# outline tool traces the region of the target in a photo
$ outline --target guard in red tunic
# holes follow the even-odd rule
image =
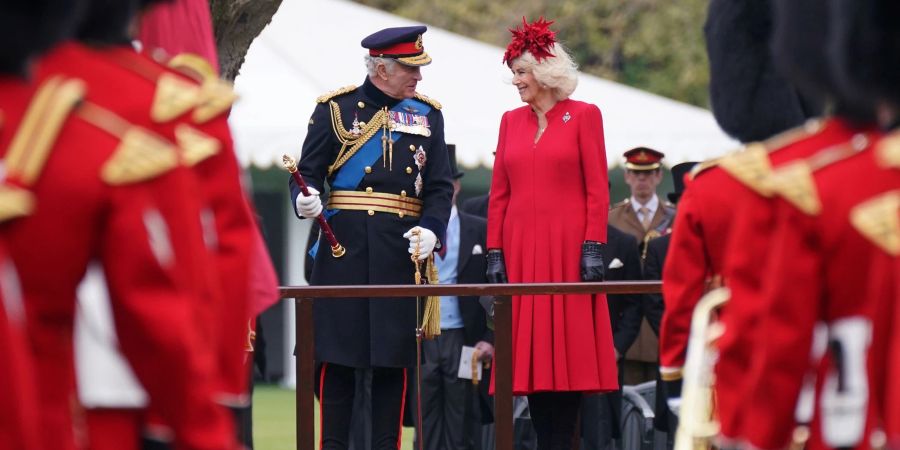
[[[890,289],[866,289],[871,276],[884,269],[882,254],[897,254],[900,231],[897,218],[900,163],[896,130],[883,137],[871,137],[864,151],[839,145],[826,148],[803,160],[785,165],[774,174],[773,187],[778,195],[774,238],[770,240],[771,255],[764,264],[760,324],[766,336],[754,347],[760,356],[752,361],[751,376],[755,381],[748,406],[745,438],[758,448],[782,448],[791,439],[795,410],[805,408],[811,420],[809,448],[872,448],[885,444],[880,429],[884,421],[881,405],[885,394],[884,368],[887,324],[883,297]],[[848,98],[867,101],[874,106],[882,125],[895,126],[900,97],[896,85],[896,30],[882,24],[896,18],[897,11],[890,1],[836,1],[828,28],[833,40],[832,55],[836,76]],[[813,396],[814,401],[800,401],[806,396]]]
[[[758,144],[719,160],[708,161],[697,165],[688,177],[685,191],[680,200],[667,257],[663,271],[663,296],[665,307],[660,334],[660,371],[669,397],[678,398],[692,314],[698,301],[710,287],[728,283],[728,274],[723,273],[726,245],[732,233],[734,211],[753,193],[741,180],[753,174],[757,167],[737,161],[746,154],[760,155],[765,159],[766,147]],[[771,29],[767,4],[753,0],[727,1],[714,0],[710,5],[706,28],[711,71],[711,89],[714,114],[721,127],[741,141],[748,142],[763,139],[803,123],[807,113],[796,100],[800,97],[792,86],[774,72],[767,42],[748,36],[767,36]],[[758,117],[746,117],[747,111],[757,111]]]
[[[225,115],[235,97],[229,86],[214,76],[200,84],[134,51],[127,43],[129,1],[112,6],[96,1],[86,15],[90,20],[79,31],[80,38],[92,44],[92,49],[73,43],[66,43],[47,56],[41,66],[41,74],[63,73],[78,76],[98,85],[128,84],[129,96],[123,96],[113,91],[99,91],[91,95],[91,100],[125,114],[130,120],[155,130],[180,146],[185,163],[191,167],[196,179],[191,191],[198,193],[205,246],[191,253],[199,260],[205,260],[208,248],[212,264],[198,264],[206,269],[194,279],[205,280],[198,287],[200,297],[207,299],[196,304],[197,326],[216,349],[217,374],[222,378],[216,389],[218,401],[232,407],[241,407],[247,403],[248,372],[245,361],[249,314],[249,264],[255,226],[240,183],[240,175]],[[108,399],[93,407],[115,407],[117,400]],[[135,407],[131,402],[117,405]]]
[[[828,147],[862,148],[873,132],[871,114],[852,104],[839,90],[828,67],[825,51],[826,25],[830,19],[824,3],[813,1],[776,1],[776,17],[774,41],[775,61],[794,83],[808,92],[834,99],[836,115],[830,118],[809,121],[801,128],[787,132],[722,159],[719,166],[752,192],[733,213],[732,238],[725,253],[725,271],[731,296],[722,318],[726,331],[718,343],[719,358],[715,368],[717,410],[724,442],[735,442],[745,436],[743,421],[747,420],[745,403],[754,381],[750,374],[753,359],[759,355],[758,342],[767,337],[759,322],[763,304],[760,300],[764,261],[771,248],[770,241],[775,220],[774,212],[775,194],[770,182],[772,171],[795,160],[806,158]],[[799,417],[798,421],[809,423],[809,417]]]
[[[179,166],[179,156],[173,145],[85,98],[85,93],[97,89],[109,89],[109,85],[91,85],[77,79],[50,75],[39,83],[29,83],[24,76],[8,76],[2,81],[0,103],[6,125],[0,138],[8,185],[31,192],[36,200],[26,216],[10,222],[1,229],[21,276],[30,336],[40,383],[42,434],[45,449],[74,449],[71,412],[74,377],[72,371],[72,329],[75,289],[90,262],[103,265],[116,319],[119,345],[153,402],[173,428],[176,442],[184,448],[231,449],[231,426],[224,411],[212,403],[212,366],[201,355],[208,354],[207,345],[195,332],[192,311],[196,267],[176,236],[193,235],[202,249],[201,235],[182,228],[186,217],[198,217],[196,206],[182,193],[189,189],[187,174]],[[47,268],[52,268],[54,283],[47,283]]]
[[[13,78],[0,85],[0,106],[14,133],[5,133],[1,140],[9,184],[32,192],[36,200],[33,212],[6,225],[2,231],[10,244],[10,252],[20,272],[31,338],[40,384],[42,423],[46,448],[71,449],[74,445],[70,407],[73,392],[72,339],[75,289],[89,263],[95,261],[103,267],[113,303],[119,344],[153,402],[174,427],[175,439],[185,448],[208,449],[230,449],[231,425],[222,411],[212,403],[212,367],[200,356],[209,350],[194,331],[190,262],[170,237],[181,232],[172,225],[183,223],[175,212],[191,215],[191,203],[172,193],[187,188],[185,173],[179,170],[178,153],[172,145],[107,110],[84,100],[84,91],[92,88],[79,80],[52,76],[37,86]],[[54,283],[46,283],[47,268],[53,267]]]

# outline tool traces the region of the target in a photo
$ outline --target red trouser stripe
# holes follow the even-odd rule
[[[328,362],[323,362],[320,377],[319,399],[320,417],[320,441],[319,446],[320,450],[324,449],[323,448],[324,426],[324,413],[323,409],[324,401],[324,392],[325,372]]]
[[[406,396],[407,376],[407,370],[405,367],[403,370],[403,385],[401,399],[401,405],[399,417],[397,446],[397,450],[401,450],[403,421],[404,413]]]

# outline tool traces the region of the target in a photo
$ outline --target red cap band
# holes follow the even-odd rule
[[[390,56],[394,55],[411,56],[423,53],[422,45],[415,42],[403,42],[385,48],[377,49],[369,49],[369,55],[377,57],[382,56]]]

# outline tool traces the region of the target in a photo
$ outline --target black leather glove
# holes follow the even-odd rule
[[[602,244],[595,241],[585,241],[582,246],[581,269],[581,277],[582,281],[590,282],[597,281],[604,281],[605,277],[605,268],[601,252]]]
[[[487,254],[487,264],[486,275],[488,282],[494,284],[507,283],[508,281],[504,259],[502,250],[498,249],[490,249]]]

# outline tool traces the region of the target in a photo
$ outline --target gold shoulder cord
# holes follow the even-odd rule
[[[370,139],[377,133],[380,128],[386,127],[389,121],[388,115],[384,109],[378,111],[363,128],[360,134],[356,135],[346,130],[341,118],[341,111],[339,106],[335,101],[330,101],[331,115],[331,122],[334,133],[337,138],[342,145],[335,161],[328,169],[328,175],[331,175],[344,164]]]

